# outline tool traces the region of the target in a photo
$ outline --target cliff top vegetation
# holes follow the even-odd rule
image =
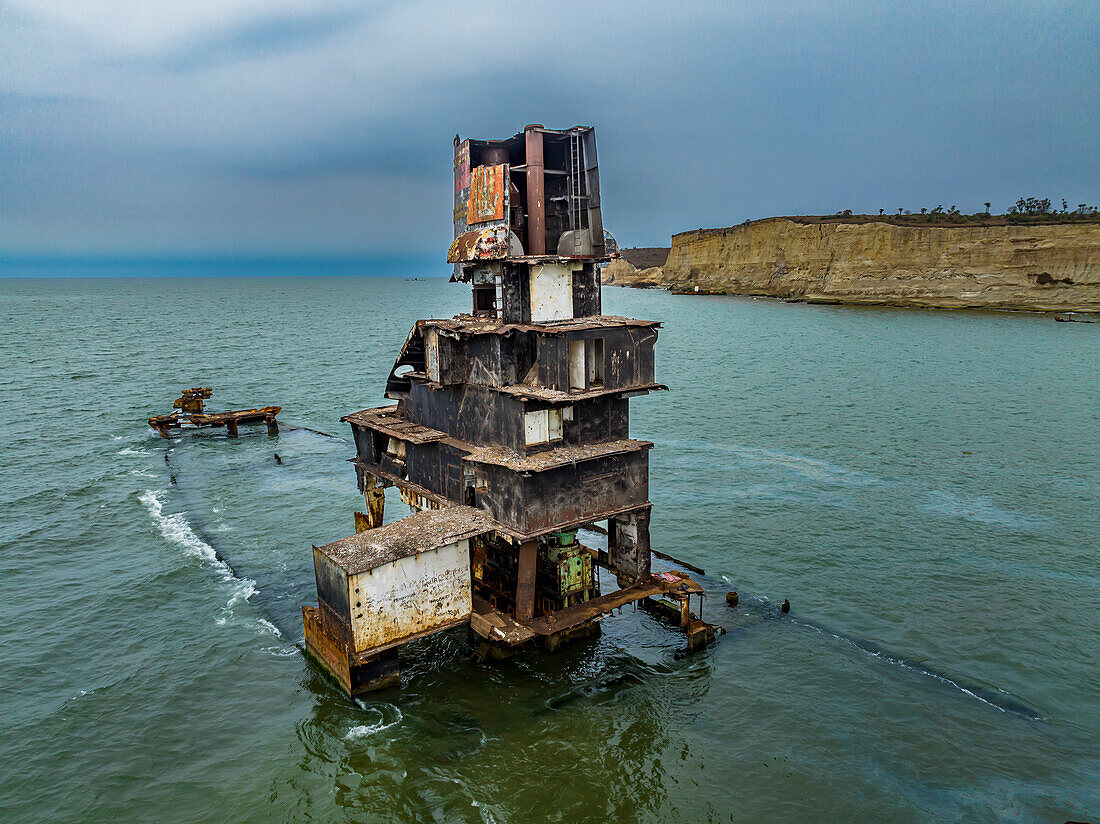
[[[1054,208],[1049,198],[1022,197],[1003,214],[990,213],[991,203],[985,203],[985,211],[962,214],[955,205],[946,208],[941,205],[931,208],[922,208],[917,212],[899,207],[895,213],[887,213],[885,209],[880,209],[878,214],[855,214],[850,210],[844,210],[831,215],[794,215],[769,217],[745,221],[742,226],[774,220],[787,220],[802,224],[847,224],[884,223],[900,226],[946,228],[1018,225],[1041,225],[1075,223],[1100,223],[1100,208],[1083,203],[1071,210],[1065,200],[1061,200],[1061,209]],[[719,232],[725,229],[700,229],[694,232]]]

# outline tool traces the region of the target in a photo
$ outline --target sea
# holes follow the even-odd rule
[[[604,313],[661,321],[657,376],[670,389],[631,401],[631,436],[651,440],[652,546],[705,570],[703,617],[726,630],[713,648],[684,657],[682,633],[630,607],[604,620],[602,637],[552,653],[522,652],[506,662],[476,665],[465,631],[448,632],[404,648],[402,685],[350,701],[302,652],[301,606],[316,603],[311,547],[353,534],[357,494],[346,414],[383,403],[384,381],[415,319],[454,315],[470,306],[469,288],[412,268],[404,277],[327,276],[322,266],[306,276],[17,278],[0,282],[0,822],[97,822],[1024,822],[1097,821],[1100,812],[1100,327],[1037,314],[856,308],[606,287]],[[282,405],[280,434],[245,427],[237,440],[209,430],[163,440],[145,424],[191,386],[213,387],[212,409]],[[409,512],[391,493],[387,520]]]

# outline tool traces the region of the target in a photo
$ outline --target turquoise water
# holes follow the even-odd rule
[[[553,655],[526,653],[491,668],[474,666],[463,632],[437,636],[408,649],[404,686],[355,703],[344,698],[299,652],[301,605],[314,601],[310,546],[351,534],[358,498],[342,414],[380,403],[385,376],[414,319],[464,310],[467,288],[434,279],[282,278],[0,280],[0,550],[0,680],[0,821],[223,821],[1057,821],[1100,818],[1100,524],[1099,328],[1027,315],[855,309],[605,288],[605,311],[665,321],[658,345],[658,377],[673,389],[632,402],[632,434],[657,443],[651,454],[654,546],[707,569],[705,616],[730,630],[713,650],[679,661],[680,635],[640,612],[609,618],[602,638]],[[152,435],[143,420],[168,408],[181,386],[212,385],[222,407],[281,403],[284,421],[337,436],[287,428],[275,439],[259,428],[234,441],[208,432],[169,442]],[[744,593],[740,608],[724,606],[728,588]],[[406,511],[394,496],[387,517]]]

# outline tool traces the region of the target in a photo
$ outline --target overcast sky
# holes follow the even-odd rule
[[[452,137],[506,138],[531,121],[560,129],[580,122],[597,128],[605,223],[622,245],[666,245],[671,233],[773,215],[946,206],[1003,211],[1022,194],[1095,204],[1100,198],[1100,10],[1098,2],[726,2],[411,2],[379,4],[301,0],[0,0],[0,253],[233,253],[445,256],[451,233]]]

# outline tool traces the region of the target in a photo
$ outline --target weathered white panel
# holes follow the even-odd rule
[[[439,340],[438,331],[434,329],[429,329],[425,335],[426,369],[428,377],[432,381],[439,382],[440,369],[439,368]]]
[[[572,270],[560,264],[549,263],[530,266],[531,320],[535,322],[573,318]]]
[[[570,390],[582,390],[586,388],[585,345],[584,340],[571,340],[568,345],[569,375]]]
[[[547,435],[549,441],[560,440],[562,437],[562,414],[560,409],[551,409],[547,411]]]
[[[538,444],[547,442],[549,438],[548,431],[549,427],[548,416],[548,410],[539,410],[525,413],[524,421],[525,427],[525,441],[526,445]]]
[[[356,653],[419,633],[432,631],[469,617],[472,610],[469,550],[469,540],[463,540],[456,543],[421,552],[352,576],[349,580],[353,639]]]

